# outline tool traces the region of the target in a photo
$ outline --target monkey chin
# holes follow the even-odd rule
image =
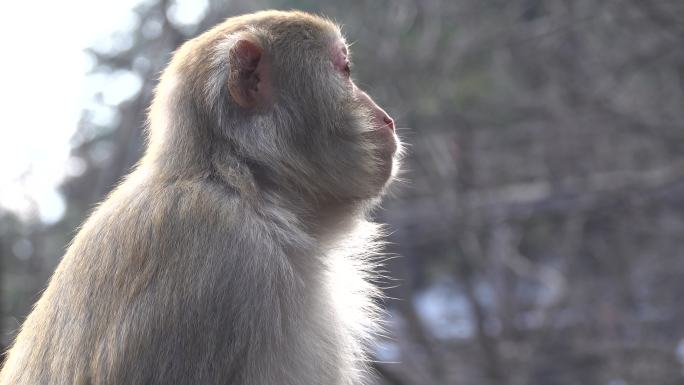
[[[384,196],[398,173],[400,169],[400,162],[403,152],[401,143],[393,130],[388,127],[375,128],[372,132],[375,145],[374,155],[376,171],[373,185],[377,187],[369,196],[372,206],[377,205],[382,197]]]

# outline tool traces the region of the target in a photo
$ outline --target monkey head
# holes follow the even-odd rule
[[[300,12],[267,11],[230,19],[181,46],[164,75],[157,93],[172,93],[165,98],[175,104],[164,108],[178,119],[197,124],[178,129],[193,131],[191,142],[196,143],[196,160],[220,175],[237,160],[248,168],[260,192],[275,191],[279,193],[325,203],[370,201],[379,196],[396,170],[399,144],[393,119],[353,82],[350,68],[351,59],[348,48],[338,26],[326,19]],[[167,137],[165,141],[170,146],[181,141]],[[151,127],[152,141],[155,137],[155,127]]]

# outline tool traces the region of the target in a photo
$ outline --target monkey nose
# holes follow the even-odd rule
[[[395,130],[394,122],[392,118],[385,114],[383,118],[384,123],[393,131]]]
[[[380,129],[387,127],[391,132],[395,132],[395,125],[393,119],[380,107],[363,91],[359,91],[359,96],[362,102],[368,106],[371,110],[371,117],[373,125],[377,128]]]

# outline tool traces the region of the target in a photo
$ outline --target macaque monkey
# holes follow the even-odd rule
[[[364,219],[396,172],[400,146],[391,117],[351,81],[348,49],[338,27],[328,20],[301,12],[266,11],[232,18],[181,46],[162,75],[149,114],[147,151],[138,165],[84,223],[14,342],[0,376],[1,385],[354,385],[368,382],[365,346],[375,331],[378,315],[375,299],[378,290],[371,284],[379,226]]]

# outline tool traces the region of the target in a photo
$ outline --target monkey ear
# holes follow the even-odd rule
[[[240,106],[244,108],[262,108],[268,106],[272,98],[272,89],[270,73],[270,67],[263,49],[260,45],[250,40],[244,39],[240,39],[232,47],[229,54],[230,72],[228,83],[229,92],[234,101]]]

